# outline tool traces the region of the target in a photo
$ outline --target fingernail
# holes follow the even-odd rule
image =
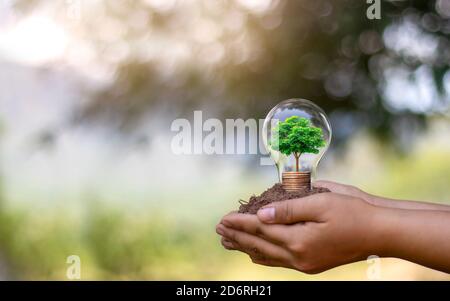
[[[217,235],[218,234],[222,236],[224,236],[224,232],[225,233],[222,225],[218,225],[216,228]]]
[[[260,209],[257,213],[258,217],[263,221],[268,222],[273,221],[275,217],[275,208],[273,207],[267,207]]]

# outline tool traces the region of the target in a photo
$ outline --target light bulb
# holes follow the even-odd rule
[[[284,189],[288,191],[295,191],[306,188],[311,190],[311,178],[315,179],[317,165],[328,148],[331,141],[332,132],[330,124],[325,112],[311,101],[303,99],[290,99],[281,102],[272,109],[265,118],[262,135],[264,145],[275,163],[278,170],[279,179],[282,184]]]

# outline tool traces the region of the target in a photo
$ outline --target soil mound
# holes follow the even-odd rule
[[[305,197],[314,194],[318,193],[331,192],[326,188],[314,187],[310,190],[306,188],[298,191],[293,192],[289,192],[283,189],[282,185],[279,182],[272,187],[268,189],[259,196],[253,196],[246,202],[240,199],[239,213],[255,214],[260,208],[273,202],[281,201],[285,200]]]

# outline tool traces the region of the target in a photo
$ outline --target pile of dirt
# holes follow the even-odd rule
[[[240,202],[239,213],[255,214],[260,208],[273,202],[281,201],[285,200],[305,197],[314,194],[318,193],[331,192],[326,188],[313,187],[311,190],[306,188],[305,189],[293,192],[289,192],[283,189],[282,184],[278,183],[264,192],[259,196],[252,196],[247,203],[241,199]]]

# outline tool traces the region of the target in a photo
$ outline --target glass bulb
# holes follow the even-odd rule
[[[274,160],[277,167],[280,181],[285,185],[289,186],[289,178],[293,176],[305,178],[304,182],[307,181],[310,189],[311,178],[315,178],[317,165],[328,148],[331,141],[332,132],[330,124],[325,112],[311,101],[303,99],[290,99],[281,102],[270,111],[265,119],[263,129],[263,142],[272,159]],[[294,123],[294,127],[287,124],[292,122],[302,122],[300,123]],[[293,129],[298,125],[303,127],[299,129]]]

